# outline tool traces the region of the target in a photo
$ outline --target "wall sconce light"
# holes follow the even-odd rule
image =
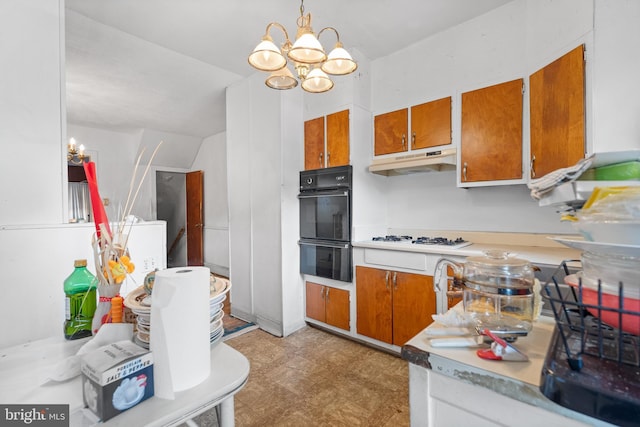
[[[85,148],[83,144],[76,146],[76,142],[74,138],[70,138],[69,142],[67,146],[67,158],[68,162],[73,163],[71,164],[81,165],[86,157],[84,153]]]

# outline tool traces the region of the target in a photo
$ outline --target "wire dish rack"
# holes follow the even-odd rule
[[[558,267],[552,277],[542,286],[542,296],[550,305],[556,321],[558,338],[562,343],[566,354],[566,359],[571,369],[578,372],[584,367],[584,357],[595,358],[633,367],[640,367],[640,336],[625,332],[602,321],[603,314],[610,320],[612,315],[619,325],[624,325],[624,322],[640,322],[640,312],[627,309],[624,305],[624,284],[619,282],[617,304],[603,304],[602,282],[598,279],[597,304],[588,304],[583,302],[584,289],[582,284],[582,280],[578,279],[578,286],[569,286],[565,285],[565,279],[570,273],[569,264],[574,271],[576,265],[581,265],[580,260],[565,260]]]

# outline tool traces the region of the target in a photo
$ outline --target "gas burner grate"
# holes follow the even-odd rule
[[[408,241],[414,239],[412,238],[414,237],[405,235],[401,236],[392,235],[389,235],[385,236],[381,236],[373,237],[372,241],[384,241],[393,242]]]
[[[411,242],[414,244],[437,245],[448,246],[452,246],[457,245],[468,242],[460,237],[454,240],[449,239],[442,237],[419,237]]]

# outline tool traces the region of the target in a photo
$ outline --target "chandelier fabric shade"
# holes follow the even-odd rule
[[[357,65],[353,60],[350,54],[343,48],[341,43],[338,42],[333,50],[329,53],[327,60],[322,65],[322,70],[327,73],[335,75],[344,75],[349,74],[356,70]]]
[[[299,79],[304,90],[313,93],[325,92],[333,88],[334,84],[329,75],[345,75],[354,72],[357,68],[357,64],[342,45],[338,31],[332,27],[323,28],[316,37],[311,27],[311,14],[304,15],[304,0],[302,0],[300,8],[300,16],[297,21],[297,32],[295,41],[292,45],[285,27],[276,22],[269,23],[261,41],[249,56],[248,61],[253,67],[261,71],[271,72],[265,83],[268,87],[279,90],[284,90],[296,87]],[[327,55],[319,40],[322,33],[328,29],[335,33],[337,40],[333,50]],[[281,29],[285,36],[285,41],[279,49],[274,42],[269,32],[273,26]],[[288,67],[290,61],[297,75],[297,79]]]
[[[321,68],[315,68],[311,70],[305,79],[302,83],[302,88],[307,91],[313,93],[320,93],[325,92],[331,89],[334,85],[334,84],[325,72],[323,72]]]
[[[273,42],[270,36],[266,35],[260,43],[256,47],[253,52],[249,57],[249,63],[256,68],[265,71],[273,71],[281,69],[286,66],[287,62],[286,58],[282,54],[277,46]]]
[[[316,64],[324,61],[327,57],[322,46],[313,33],[304,33],[294,43],[292,48],[288,53],[288,57],[294,61],[309,64]]]
[[[294,88],[298,85],[298,81],[295,78],[291,72],[287,67],[284,67],[279,70],[273,72],[265,81],[266,85],[274,89],[283,90]]]

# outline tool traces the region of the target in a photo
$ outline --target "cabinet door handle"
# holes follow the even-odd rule
[[[412,134],[412,147],[415,148],[416,140],[416,134],[414,131]]]
[[[323,286],[321,289],[321,299],[325,300],[323,299],[325,299],[325,294],[326,288]]]
[[[319,164],[322,169],[323,163],[323,153],[320,153],[319,156]]]
[[[330,152],[327,152],[327,158],[326,156],[327,161],[327,165],[329,168],[330,164]]]
[[[389,283],[390,271],[386,271],[385,280],[385,285],[387,290],[389,290]]]
[[[329,299],[330,291],[330,288],[326,287],[325,290],[326,288],[325,295],[325,299],[328,303]]]
[[[535,178],[536,177],[535,168],[534,169],[536,157],[537,156],[533,155],[530,162],[530,172],[531,178]]]
[[[467,181],[467,166],[468,166],[467,162],[464,162],[463,169],[463,180],[466,181]]]
[[[403,151],[405,149],[406,139],[406,135],[404,134],[403,133],[401,141],[402,145],[402,146]]]
[[[393,274],[393,280],[392,278],[393,284],[394,291],[395,290],[397,290],[397,274],[395,271]]]

